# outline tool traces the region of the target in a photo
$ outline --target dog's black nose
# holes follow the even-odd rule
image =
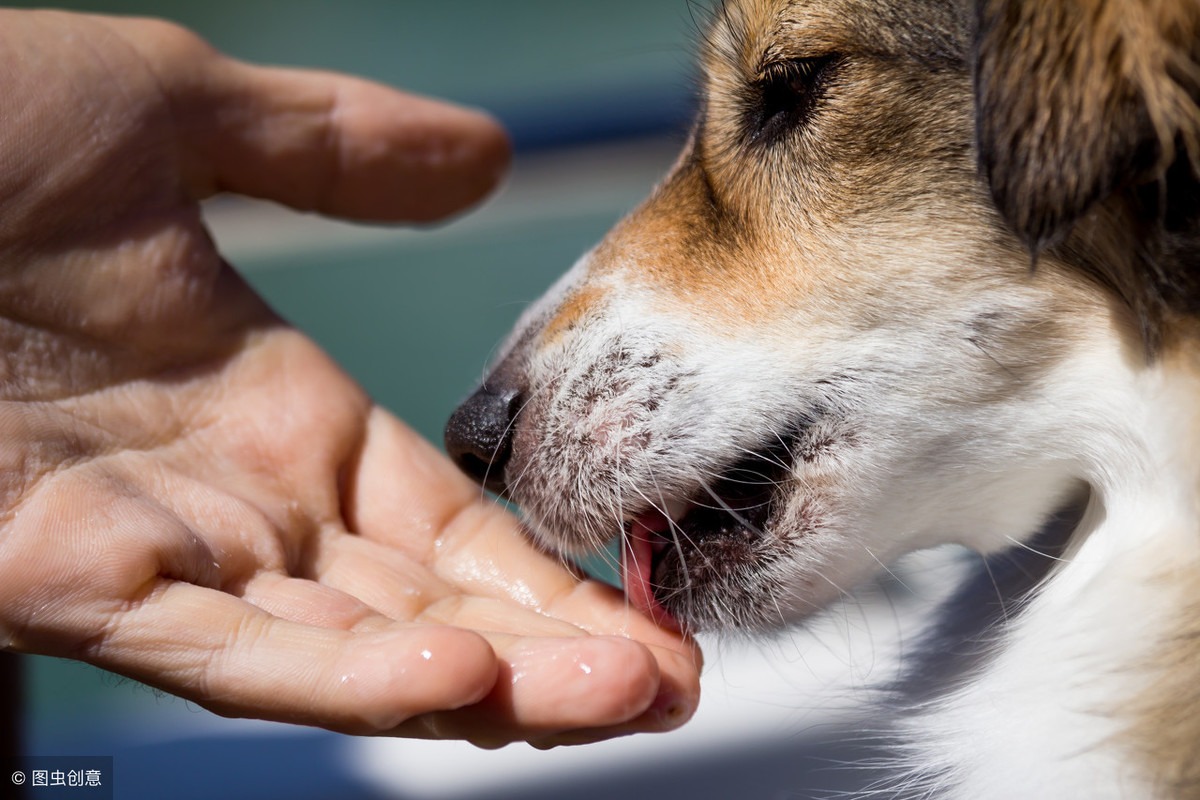
[[[520,408],[520,394],[517,390],[485,383],[453,412],[445,427],[444,440],[447,453],[463,471],[490,491],[501,495],[505,488],[504,469],[510,455],[513,423]]]

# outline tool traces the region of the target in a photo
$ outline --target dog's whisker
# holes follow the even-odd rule
[[[877,557],[870,547],[863,545],[864,550],[880,567],[889,577],[908,592],[912,594],[912,589],[906,584],[904,580],[897,575],[887,564]]]

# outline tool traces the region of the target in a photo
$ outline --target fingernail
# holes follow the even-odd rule
[[[681,726],[693,716],[697,707],[696,698],[683,695],[671,686],[663,685],[660,690],[647,712],[659,720],[663,730],[672,730]]]

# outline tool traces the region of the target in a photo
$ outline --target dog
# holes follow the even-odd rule
[[[446,449],[469,475],[523,507],[534,540],[570,557],[621,538],[623,582],[630,601],[662,624],[690,630],[770,631],[803,621],[906,552],[955,542],[983,556],[939,615],[891,695],[902,716],[890,738],[895,780],[873,787],[878,796],[969,798],[1200,798],[1200,3],[1192,0],[730,0],[715,9],[702,46],[701,108],[682,154],[652,194],[525,313],[480,388],[457,409],[446,427]]]

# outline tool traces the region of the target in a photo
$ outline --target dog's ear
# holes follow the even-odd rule
[[[1200,150],[1200,0],[976,0],[975,75],[978,143],[982,169],[1001,214],[1035,254],[1060,242],[1088,211],[1114,194],[1154,183],[1163,198],[1178,191],[1164,185],[1168,176],[1196,183]],[[1161,201],[1155,213],[1165,213]]]

